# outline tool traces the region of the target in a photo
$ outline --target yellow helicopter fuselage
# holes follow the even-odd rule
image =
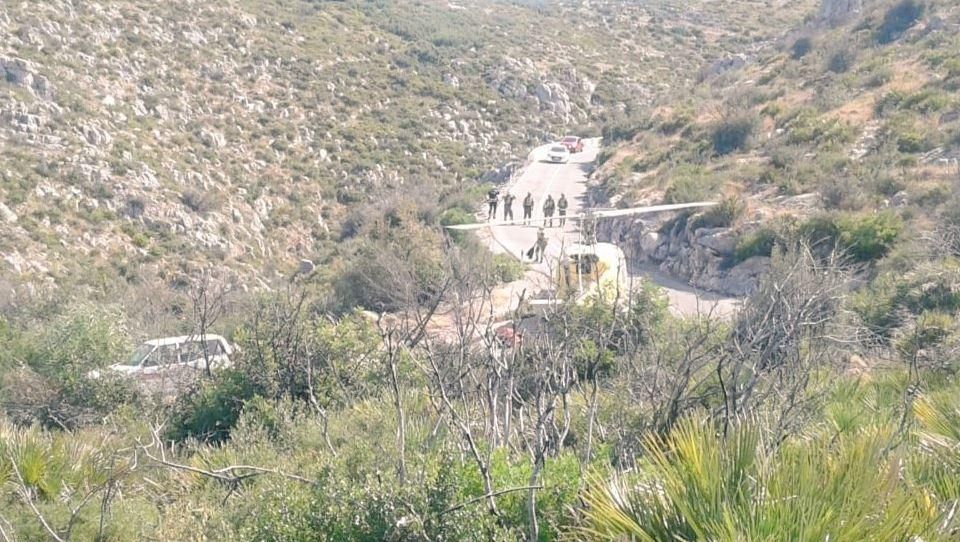
[[[596,293],[614,290],[620,285],[622,278],[626,276],[626,262],[622,251],[617,246],[610,243],[597,243],[592,245],[575,244],[565,248],[556,271],[555,277],[558,299],[574,298],[580,301]]]

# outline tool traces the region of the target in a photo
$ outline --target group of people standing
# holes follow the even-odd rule
[[[567,210],[569,205],[565,196],[562,192],[558,199],[554,200],[552,195],[547,195],[542,207],[546,227],[553,227],[554,213],[557,213],[560,228],[565,225]],[[496,189],[492,189],[487,193],[488,213],[488,220],[495,220],[500,198],[499,193]],[[522,202],[524,224],[528,224],[532,218],[535,202],[532,195],[529,191]],[[517,197],[508,192],[502,197],[503,203],[503,220],[514,220],[512,205]]]

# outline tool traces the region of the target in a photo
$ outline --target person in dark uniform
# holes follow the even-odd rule
[[[561,195],[557,202],[557,208],[560,228],[565,225],[566,215],[568,207],[568,202],[564,194],[562,192]]]
[[[525,224],[529,224],[529,220],[532,219],[532,212],[534,204],[534,200],[531,193],[529,191],[522,203],[523,207],[523,218]]]
[[[504,220],[513,220],[514,218],[512,209],[512,205],[516,197],[509,193],[504,194],[503,201],[504,208],[503,211],[503,216]]]
[[[546,227],[553,227],[553,217],[555,209],[555,203],[552,196],[548,195],[543,205],[543,212],[545,218],[549,219],[549,225]]]
[[[497,189],[493,188],[487,193],[488,213],[488,220],[494,219],[496,214],[499,198],[499,193]]]

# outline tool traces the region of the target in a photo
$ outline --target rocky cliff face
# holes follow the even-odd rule
[[[655,264],[663,272],[688,282],[698,288],[727,295],[742,296],[750,293],[757,285],[759,278],[769,266],[769,257],[753,257],[734,265],[734,254],[739,233],[731,228],[719,228],[697,227],[694,219],[674,220],[666,216],[659,218],[627,218],[601,221],[598,230],[598,237],[602,240],[613,242],[621,246],[629,259],[635,263]]]

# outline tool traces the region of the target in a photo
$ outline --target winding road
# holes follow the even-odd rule
[[[543,202],[549,193],[556,200],[564,193],[569,201],[568,214],[578,214],[585,206],[588,176],[594,168],[600,145],[600,138],[585,139],[583,152],[572,154],[568,163],[552,163],[547,160],[547,153],[552,144],[539,147],[530,152],[527,166],[507,185],[501,189],[501,196],[507,191],[517,197],[512,207],[515,218],[522,218],[522,201],[528,192],[535,198],[534,218],[542,217]],[[686,316],[705,314],[728,316],[736,310],[739,300],[700,291],[651,269],[642,268],[631,271],[636,277],[651,281],[662,287],[668,297],[671,310],[677,315]],[[579,242],[578,221],[567,220],[565,227],[546,228],[548,243],[544,264],[532,264],[524,279],[507,285],[499,295],[509,297],[498,300],[498,305],[514,308],[523,289],[531,292],[548,287],[552,269],[562,252],[562,246]],[[518,259],[534,244],[539,224],[501,226],[480,230],[480,234],[494,252],[507,253]],[[496,219],[503,219],[502,201]],[[487,215],[484,208],[483,219]]]

